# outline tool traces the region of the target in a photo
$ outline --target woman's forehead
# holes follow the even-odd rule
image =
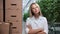
[[[36,4],[34,4],[30,7],[38,7],[38,5]]]
[[[36,4],[32,4],[31,6],[35,5],[36,6],[38,5]]]

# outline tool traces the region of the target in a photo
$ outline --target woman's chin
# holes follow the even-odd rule
[[[35,13],[36,16],[38,13]]]

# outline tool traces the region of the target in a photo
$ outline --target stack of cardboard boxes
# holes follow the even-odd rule
[[[0,33],[3,34],[9,34],[9,28],[10,24],[8,23],[6,23],[0,22]]]
[[[3,21],[3,0],[0,0],[0,21]]]
[[[22,34],[22,0],[5,0],[5,21],[4,24],[2,26],[0,26],[0,28],[2,28],[0,29],[1,32],[1,29],[4,30],[4,29],[6,30],[5,28],[8,28],[7,30],[8,30],[8,34]],[[3,10],[2,11],[0,11],[1,13],[0,14],[1,17],[0,17],[0,21],[3,21],[3,18],[2,17],[3,17]],[[4,24],[6,24],[7,26],[6,27],[4,27]],[[6,32],[5,30],[4,32]],[[3,33],[2,31],[1,33]],[[3,5],[3,2],[2,2]],[[2,6],[3,7],[3,6]],[[7,23],[7,24],[6,24]],[[8,25],[7,25],[8,24]],[[9,27],[9,28],[8,28]],[[8,29],[9,29],[9,30]]]

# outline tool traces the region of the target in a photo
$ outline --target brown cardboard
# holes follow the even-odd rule
[[[6,10],[5,17],[5,22],[20,22],[22,19],[22,15],[21,10]]]
[[[6,3],[6,9],[13,9],[11,10],[16,9],[21,9],[22,3],[21,5],[22,1],[23,0],[7,0],[5,1]]]
[[[21,34],[22,32],[22,26],[20,22],[12,22],[12,24],[11,29],[12,27],[11,31],[12,29],[12,34]]]
[[[0,10],[0,22],[4,21],[3,20],[3,10]]]
[[[0,28],[1,34],[9,34],[9,23],[0,23]]]
[[[8,22],[12,24],[12,26],[10,27],[11,28],[10,31],[12,31],[10,32],[11,34],[22,34],[22,0],[5,0],[5,10],[6,12],[5,12],[5,22]],[[15,28],[15,27],[17,27]],[[12,16],[12,17],[11,17]],[[17,29],[16,28],[17,28]]]
[[[3,9],[3,0],[0,0],[0,10]]]
[[[1,27],[2,23],[0,21],[0,34],[2,34]]]
[[[0,22],[4,21],[3,20],[3,0],[0,0]]]

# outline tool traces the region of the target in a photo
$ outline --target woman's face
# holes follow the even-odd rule
[[[34,3],[31,7],[32,10],[34,14],[38,14],[40,10],[39,11],[39,7],[35,4]]]

